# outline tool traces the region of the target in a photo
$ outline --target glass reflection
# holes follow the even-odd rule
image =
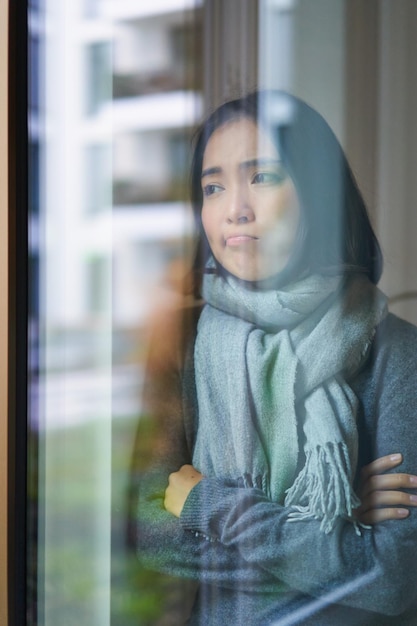
[[[149,580],[138,581],[135,560],[125,549],[126,495],[132,445],[140,408],[148,319],[158,302],[169,298],[176,281],[174,266],[182,264],[191,230],[186,187],[190,135],[201,109],[196,67],[201,64],[198,3],[171,0],[152,4],[82,0],[65,4],[48,0],[29,3],[30,156],[30,295],[29,486],[28,621],[34,624],[142,624],[158,612],[161,599]]]
[[[140,568],[134,546],[136,474],[146,469],[150,451],[160,443],[146,417],[145,364],[159,368],[176,333],[168,325],[160,335],[159,355],[149,353],[151,336],[160,326],[161,312],[179,304],[189,263],[192,232],[187,186],[190,146],[195,126],[207,109],[257,85],[288,90],[311,102],[326,117],[342,144],[367,161],[368,135],[353,146],[350,130],[363,101],[362,82],[352,95],[347,72],[353,47],[357,51],[356,26],[345,16],[367,4],[320,0],[240,0],[200,2],[189,0],[76,0],[67,3],[50,0],[29,1],[29,112],[30,256],[28,504],[28,624],[142,624],[160,626],[177,622],[193,594],[192,585],[178,585]],[[381,19],[377,29],[381,40],[372,52],[378,57],[372,77],[378,76],[379,109],[370,113],[377,136],[367,165],[376,179],[368,194],[382,197],[375,219],[384,249],[389,251],[384,287],[398,312],[416,322],[412,228],[407,235],[408,246],[403,245],[415,193],[407,136],[411,114],[404,114],[409,72],[405,72],[410,37],[402,39],[407,12],[390,19],[395,3],[379,3]],[[143,427],[139,458],[131,460],[138,422]],[[354,70],[369,59],[361,48]],[[402,52],[398,60],[386,42]],[[207,48],[203,65],[203,37]]]

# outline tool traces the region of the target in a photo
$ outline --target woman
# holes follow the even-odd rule
[[[413,439],[416,379],[414,366],[417,329],[387,313],[385,297],[375,287],[382,270],[382,258],[360,194],[340,146],[324,120],[306,104],[284,93],[260,92],[225,104],[212,114],[198,134],[192,170],[193,202],[200,238],[194,271],[196,295],[205,301],[183,311],[178,349],[150,361],[159,366],[159,386],[151,386],[150,408],[160,432],[154,460],[141,479],[139,510],[139,553],[143,561],[159,571],[200,581],[189,624],[220,624],[226,620],[234,624],[410,624],[416,622],[415,547],[417,536],[416,498],[409,490],[417,485],[415,445]],[[401,463],[401,473],[389,473]]]

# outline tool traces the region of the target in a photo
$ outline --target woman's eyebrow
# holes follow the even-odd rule
[[[240,168],[262,167],[263,166],[278,166],[282,165],[282,161],[279,159],[268,157],[256,157],[258,158],[251,159],[243,162],[240,166]]]
[[[201,174],[201,178],[212,175],[221,173],[222,172],[222,168],[218,166],[213,166],[215,167],[210,167],[203,170]]]
[[[282,160],[270,157],[257,157],[243,162],[239,166],[240,169],[246,169],[254,167],[271,166],[278,166],[282,165]],[[207,176],[221,174],[223,170],[220,166],[215,166],[204,169],[201,174],[201,178]]]

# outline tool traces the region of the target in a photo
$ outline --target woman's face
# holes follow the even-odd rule
[[[209,139],[204,155],[201,181],[203,192],[202,223],[214,257],[227,271],[239,278],[248,281],[257,281],[269,278],[283,270],[288,261],[294,242],[299,221],[300,210],[295,187],[285,170],[275,147],[267,134],[247,117],[227,123],[216,130]]]

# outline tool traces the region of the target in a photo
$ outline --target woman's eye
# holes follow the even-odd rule
[[[275,185],[280,184],[284,181],[286,177],[285,172],[257,172],[253,177],[251,182],[252,184]]]
[[[211,183],[212,184],[208,184],[203,187],[203,195],[207,197],[220,192],[223,190],[223,187],[217,184]]]

